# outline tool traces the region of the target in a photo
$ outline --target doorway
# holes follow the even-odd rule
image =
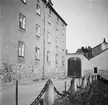
[[[81,59],[77,57],[71,57],[73,58],[69,58],[68,61],[68,76],[79,77],[81,76]]]

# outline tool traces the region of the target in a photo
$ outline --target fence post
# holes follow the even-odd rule
[[[18,105],[18,80],[16,80],[16,105]]]
[[[65,82],[65,93],[66,91],[66,80]]]
[[[54,87],[53,83],[49,83],[47,88],[45,94],[43,102],[43,105],[53,105],[54,103]]]

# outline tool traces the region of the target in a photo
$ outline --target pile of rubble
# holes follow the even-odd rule
[[[82,89],[81,89],[77,92],[71,94],[71,93],[66,95],[66,96],[62,98],[55,101],[54,105],[108,105],[108,85],[107,80],[100,79],[95,81],[94,81],[86,87]]]

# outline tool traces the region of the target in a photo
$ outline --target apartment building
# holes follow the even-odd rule
[[[53,4],[51,0],[45,1],[47,0],[1,0],[0,3],[0,57],[1,65],[5,67],[5,66],[8,67],[7,71],[9,72],[10,71],[15,72],[20,74],[20,78],[28,78],[41,79],[59,76],[62,74],[65,74],[65,61],[66,41],[66,28],[67,24],[63,19],[56,11],[53,7]]]

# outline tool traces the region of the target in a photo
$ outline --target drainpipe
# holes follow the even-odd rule
[[[46,29],[46,4],[43,3],[44,13],[44,28],[43,41],[43,69],[42,80],[44,80],[45,72],[45,41]]]

